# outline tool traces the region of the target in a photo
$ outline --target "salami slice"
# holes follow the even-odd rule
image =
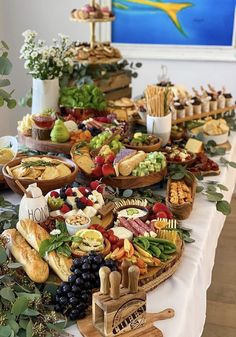
[[[136,221],[135,222],[147,232],[150,232],[152,230],[149,225],[148,225],[138,218],[134,220]]]
[[[129,230],[136,236],[140,235],[139,234],[139,232],[134,229],[136,228],[133,228],[133,227],[129,222],[128,220],[122,217],[119,218],[120,224],[120,225]]]
[[[134,220],[129,220],[129,222],[134,229],[140,234],[143,235],[145,233],[145,229],[144,229]]]

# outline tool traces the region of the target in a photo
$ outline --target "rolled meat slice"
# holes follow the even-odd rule
[[[119,220],[120,221],[120,225],[129,230],[136,236],[140,235],[139,234],[139,232],[135,230],[131,224],[130,224],[128,220],[122,217],[120,217]]]
[[[153,231],[152,230],[149,225],[148,225],[138,218],[137,217],[134,221],[147,232]]]
[[[142,228],[139,224],[134,221],[136,220],[129,220],[130,225],[131,223],[132,228],[133,228],[137,231],[139,235],[144,235],[145,231],[146,230]]]

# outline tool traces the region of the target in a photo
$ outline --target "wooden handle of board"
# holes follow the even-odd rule
[[[175,316],[175,311],[173,309],[169,308],[166,309],[160,312],[155,314],[155,319],[158,320],[162,320],[169,319]]]
[[[110,291],[110,287],[109,276],[111,272],[110,268],[109,268],[105,266],[99,269],[100,285],[100,292],[105,295],[108,295]]]
[[[131,265],[131,262],[126,259],[124,259],[121,265],[122,275],[122,287],[124,288],[128,288],[129,284],[129,279],[128,270]]]
[[[134,265],[133,265],[128,269],[129,281],[129,293],[136,293],[138,290],[138,283],[139,279],[140,271],[138,267]]]
[[[110,286],[110,297],[113,299],[118,299],[120,296],[120,290],[121,274],[117,271],[112,271],[109,276]]]

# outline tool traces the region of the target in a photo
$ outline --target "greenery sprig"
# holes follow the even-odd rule
[[[227,187],[221,184],[216,182],[211,181],[206,184],[201,183],[203,184],[197,186],[197,188],[196,192],[198,193],[202,192],[207,198],[208,201],[217,203],[216,204],[216,208],[217,210],[225,215],[229,215],[231,212],[231,207],[228,201],[224,200],[224,195],[220,192],[224,191],[228,191]]]
[[[211,157],[222,155],[224,155],[226,152],[225,148],[219,147],[217,147],[217,145],[215,141],[214,140],[210,140],[206,143],[208,144],[205,144],[204,148],[206,153]]]
[[[8,109],[12,109],[17,105],[16,100],[12,98],[12,94],[14,93],[14,90],[8,91],[2,88],[9,87],[11,84],[10,80],[5,77],[11,74],[12,68],[12,64],[8,57],[8,54],[9,48],[5,41],[0,41],[0,107],[2,107],[6,102]]]
[[[11,337],[55,337],[60,335],[66,326],[67,322],[63,316],[52,310],[51,299],[51,294],[45,291],[41,292],[37,286],[25,275],[21,269],[21,265],[17,263],[13,263],[7,256],[5,248],[5,243],[2,238],[0,241],[0,337]]]
[[[229,166],[233,168],[236,168],[236,163],[235,162],[226,160],[224,157],[221,157],[220,160],[220,162],[224,165],[228,167]]]
[[[2,231],[6,229],[15,227],[15,226],[18,221],[19,205],[15,205],[10,202],[6,200],[5,200],[3,196],[0,196],[0,233],[1,235]]]

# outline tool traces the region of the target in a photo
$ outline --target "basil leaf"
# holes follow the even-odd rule
[[[48,251],[48,247],[49,247],[51,243],[49,239],[46,239],[48,240],[44,240],[40,245],[39,250],[39,255],[42,257],[44,257],[47,251]]]
[[[71,256],[71,251],[68,245],[64,244],[66,245],[61,246],[57,248],[57,253],[58,253],[67,257]]]

